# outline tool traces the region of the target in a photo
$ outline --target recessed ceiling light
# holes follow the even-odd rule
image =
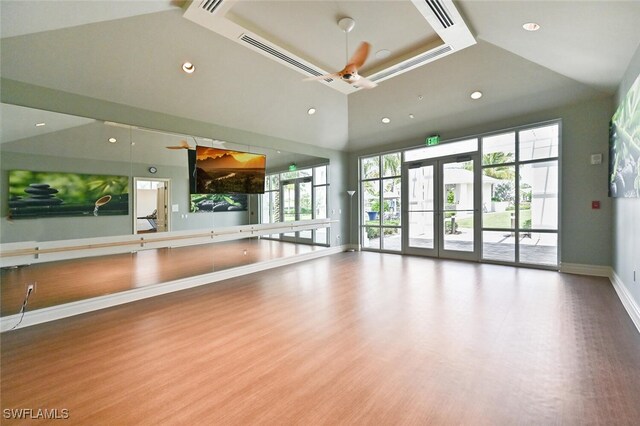
[[[409,118],[412,119],[416,118],[415,117],[414,114],[409,114]]]
[[[36,123],[35,126],[36,127],[41,127],[46,125],[46,123],[44,122],[38,122],[40,123]]]
[[[110,137],[108,140],[108,142],[112,143],[116,143],[117,141],[117,139],[113,137]]]
[[[421,95],[420,95],[416,98],[419,100],[423,100],[423,96]]]
[[[390,118],[386,117],[384,117],[381,119],[382,123],[387,124],[391,122]]]
[[[478,91],[473,91],[475,92],[471,93],[470,97],[475,100],[479,99],[483,96],[482,92]]]
[[[381,49],[375,53],[375,57],[378,59],[383,59],[388,57],[391,55],[391,51],[386,49]]]
[[[182,68],[185,73],[192,74],[195,70],[195,66],[193,63],[189,62],[185,62],[184,64],[183,62]]]
[[[524,30],[534,32],[532,31],[536,31],[540,29],[540,25],[536,23],[532,22],[528,22],[530,23],[526,23],[522,26]]]
[[[307,112],[309,114],[307,115],[312,115],[316,113],[316,109],[314,108],[309,108]]]

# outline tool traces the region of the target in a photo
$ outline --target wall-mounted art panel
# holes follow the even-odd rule
[[[198,146],[196,152],[196,192],[203,194],[217,194],[236,193],[241,194],[264,193],[264,185],[266,161],[266,156],[262,154],[256,154],[208,147]]]
[[[216,212],[239,211],[247,211],[248,199],[247,194],[190,194],[191,206],[190,208],[191,212]]]
[[[78,174],[72,173],[41,172],[24,170],[9,170],[9,216],[14,219],[25,218],[35,218],[69,216],[98,216],[127,215],[129,211],[129,180],[128,176]]]
[[[609,187],[609,197],[640,198],[640,75],[634,83],[626,95],[612,119],[610,125]]]

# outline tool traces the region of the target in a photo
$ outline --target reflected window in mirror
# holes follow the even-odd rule
[[[290,222],[299,220],[322,219],[328,217],[328,165],[323,165],[295,170],[268,174],[266,180],[265,193],[260,197],[261,211],[260,223]],[[329,245],[328,229],[324,228],[302,233],[275,234],[268,236],[268,238],[285,240],[294,239],[298,242],[322,245]]]

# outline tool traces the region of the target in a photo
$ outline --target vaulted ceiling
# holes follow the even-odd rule
[[[614,92],[640,42],[640,2],[590,1],[457,1],[453,3],[477,43],[380,83],[377,88],[345,94],[319,82],[303,82],[304,75],[183,17],[188,4],[167,0],[145,1],[1,1],[0,6],[2,39],[0,47],[1,77],[100,99],[337,150],[355,150],[385,143],[422,137],[428,132],[462,128],[519,114],[607,96]],[[340,17],[351,16],[357,23],[348,39],[351,53],[361,40],[372,43],[372,54],[363,75],[385,62],[374,55],[382,49],[391,50],[391,59],[402,60],[433,42],[433,30],[409,0],[325,2],[312,1],[241,1],[229,8],[237,23],[328,71],[341,70],[346,58],[345,35],[335,24]],[[184,60],[196,63],[196,72],[188,76],[180,69]],[[522,24],[533,21],[542,27],[535,33],[523,31]],[[477,89],[485,95],[475,102],[468,95]],[[382,124],[381,117],[390,117],[390,124]],[[313,115],[306,114],[310,106],[318,111]]]

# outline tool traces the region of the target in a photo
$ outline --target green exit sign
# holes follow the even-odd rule
[[[297,170],[297,167],[295,163],[291,163],[289,166],[289,171],[293,171],[292,172]]]
[[[435,135],[426,138],[426,144],[427,146],[431,146],[438,145],[440,141],[440,137],[439,135]]]

